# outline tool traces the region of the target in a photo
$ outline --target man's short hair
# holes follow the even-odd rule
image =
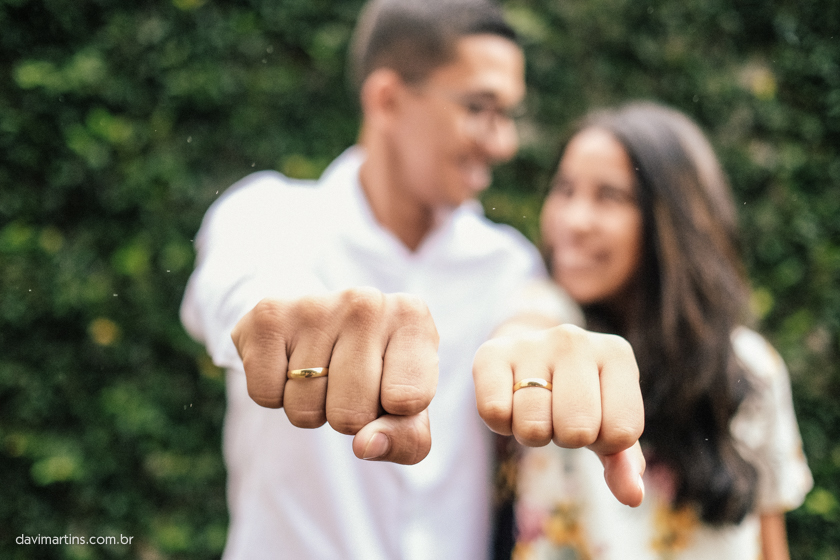
[[[422,81],[435,69],[453,60],[457,41],[464,36],[478,34],[495,34],[517,43],[516,34],[504,19],[501,8],[493,0],[371,0],[363,10],[355,30],[350,53],[350,68],[353,85],[358,90],[370,73],[379,68],[389,68],[397,72],[406,83],[416,83]]]

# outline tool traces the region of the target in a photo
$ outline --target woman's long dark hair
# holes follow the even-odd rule
[[[622,144],[635,167],[637,194],[643,217],[643,261],[620,313],[603,305],[592,305],[585,309],[591,328],[620,334],[631,342],[638,360],[646,413],[646,427],[642,441],[652,452],[652,460],[671,466],[677,477],[675,505],[696,504],[702,520],[711,524],[738,523],[754,508],[757,479],[755,468],[735,450],[729,424],[751,387],[732,350],[730,333],[747,319],[748,288],[738,248],[737,219],[729,185],[707,138],[691,120],[677,111],[650,103],[634,103],[615,110],[591,114],[580,129],[595,127],[608,131]]]

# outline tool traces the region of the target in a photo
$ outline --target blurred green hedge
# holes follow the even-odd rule
[[[0,558],[214,558],[224,546],[226,522],[220,432],[224,410],[223,375],[181,329],[176,313],[193,261],[192,241],[206,207],[233,181],[256,169],[277,169],[293,177],[314,177],[356,137],[359,111],[344,77],[347,42],[360,5],[359,0],[206,0],[138,1],[0,0],[0,478]],[[529,113],[522,124],[523,149],[516,160],[504,166],[484,200],[489,217],[513,224],[536,241],[539,206],[568,125],[590,108],[641,98],[660,100],[692,114],[710,134],[731,177],[741,209],[746,251],[761,328],[789,362],[800,425],[817,485],[803,507],[787,516],[794,559],[840,559],[840,104],[840,6],[833,0],[759,2],[754,0],[509,0],[503,5],[522,37],[528,55]],[[133,535],[133,546],[17,545],[16,537],[42,535]]]

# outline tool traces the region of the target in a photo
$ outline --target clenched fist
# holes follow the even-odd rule
[[[475,356],[473,370],[479,414],[491,430],[504,435],[512,434],[525,446],[543,446],[553,441],[558,446],[571,448],[588,447],[597,453],[604,465],[607,482],[612,492],[622,503],[635,506],[642,502],[644,489],[640,478],[646,466],[638,441],[644,426],[644,412],[637,365],[630,345],[618,336],[593,333],[567,324],[556,327],[492,339],[481,346]],[[525,379],[534,379],[551,383],[551,390],[538,386],[525,387],[514,391],[514,385]]]
[[[402,294],[384,294],[372,288],[355,288],[341,292],[291,301],[264,299],[239,321],[231,335],[244,365],[249,396],[259,405],[272,408],[283,407],[291,423],[301,428],[316,428],[327,422],[339,433],[354,435],[353,450],[357,457],[414,465],[427,455],[431,446],[427,409],[435,392],[438,375],[438,334],[428,308],[418,297]],[[287,379],[287,372],[304,368],[329,368],[326,377]]]

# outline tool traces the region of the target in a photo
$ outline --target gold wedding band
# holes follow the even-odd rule
[[[513,387],[513,393],[520,389],[530,387],[537,387],[546,389],[550,391],[552,390],[552,383],[540,378],[526,378],[516,383]]]
[[[319,367],[317,368],[309,368],[297,369],[288,371],[287,376],[288,379],[302,379],[324,377],[328,375],[328,367]]]

